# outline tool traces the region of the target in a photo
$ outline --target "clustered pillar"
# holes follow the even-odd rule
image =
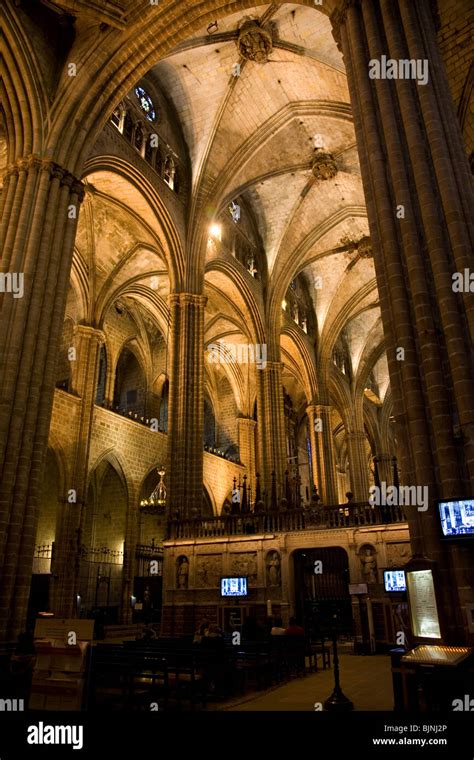
[[[188,293],[174,293],[169,296],[170,310],[170,341],[169,345],[170,367],[170,389],[168,435],[168,460],[169,508],[172,515],[179,511],[180,517],[189,516],[192,508],[200,508],[202,503],[204,411],[204,311],[207,300],[204,296]]]
[[[13,640],[24,627],[29,595],[37,524],[40,486],[43,474],[54,390],[57,349],[63,323],[79,209],[83,196],[83,185],[69,173],[49,159],[30,157],[18,161],[6,174],[0,204],[0,247],[2,251],[1,272],[24,276],[24,293],[16,299],[10,291],[0,295],[0,355],[2,359],[0,370],[0,539],[0,640]]]
[[[440,590],[446,605],[454,604],[456,613],[447,624],[447,638],[456,641],[468,634],[463,606],[473,596],[466,583],[468,561],[467,550],[445,548],[441,543],[435,502],[438,497],[455,497],[474,489],[474,368],[472,364],[473,310],[472,295],[453,292],[451,275],[468,267],[474,243],[472,180],[438,48],[430,0],[343,0],[333,16],[334,33],[342,48],[347,73],[363,179],[385,335],[402,470],[405,484],[429,487],[430,509],[422,513],[414,507],[407,509],[413,550],[437,561],[440,572]],[[390,60],[429,60],[429,79],[425,86],[412,79],[370,79],[368,62],[384,55]]]
[[[394,459],[390,454],[382,453],[376,456],[377,462],[377,466],[379,478],[380,483],[384,483],[388,486],[392,485],[394,481]]]
[[[337,481],[335,467],[334,445],[331,421],[331,406],[322,404],[310,404],[307,409],[311,449],[313,480],[323,503],[329,505],[338,503]]]
[[[81,399],[80,416],[76,439],[70,443],[74,449],[73,464],[69,482],[65,484],[67,493],[63,496],[57,528],[50,601],[51,607],[55,614],[62,617],[74,615],[76,594],[81,590],[77,587],[79,569],[82,527],[85,517],[87,490],[87,476],[94,409],[97,387],[100,358],[100,349],[105,337],[102,331],[85,325],[79,325],[75,327],[72,347],[75,351],[75,357],[72,362],[71,392]]]
[[[351,491],[353,493],[355,502],[367,502],[369,495],[369,491],[368,462],[366,450],[366,434],[362,431],[353,431],[347,433],[347,443],[349,462],[349,472]]]
[[[252,489],[255,489],[256,462],[255,459],[256,454],[255,447],[255,437],[256,421],[247,417],[238,417],[239,452],[240,460],[245,466],[248,479],[248,484],[252,486]],[[255,494],[255,490],[252,492]]]
[[[266,367],[258,372],[258,458],[263,470],[263,486],[267,494],[267,499],[270,499],[272,471],[275,472],[278,500],[284,496],[285,490],[285,472],[287,468],[286,447],[286,439],[283,392],[282,375],[283,366],[280,362],[268,361]]]

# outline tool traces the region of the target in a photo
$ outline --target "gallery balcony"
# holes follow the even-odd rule
[[[168,522],[168,540],[211,537],[244,535],[312,530],[329,530],[406,523],[406,517],[401,506],[372,506],[367,503],[348,504],[304,509],[293,509],[279,512],[271,511],[255,513],[229,514],[212,517],[184,519],[173,519]]]

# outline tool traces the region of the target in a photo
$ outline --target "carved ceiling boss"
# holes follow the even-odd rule
[[[266,63],[273,47],[271,35],[264,29],[260,25],[257,21],[248,18],[241,22],[237,43],[240,53],[245,59],[259,63]]]

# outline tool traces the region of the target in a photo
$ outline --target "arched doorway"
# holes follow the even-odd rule
[[[351,598],[349,594],[349,564],[347,552],[342,547],[322,547],[296,550],[293,555],[295,588],[295,608],[297,616],[304,622],[307,633],[316,637],[329,634],[331,627],[334,623],[334,615],[337,615],[337,630],[349,636],[352,632],[352,617]]]
[[[80,615],[97,619],[103,624],[115,624],[119,622],[122,599],[124,545],[128,503],[128,497],[126,484],[118,463],[112,464],[105,458],[97,466],[91,475],[85,510],[81,549],[81,559],[79,579],[79,593],[81,600]]]

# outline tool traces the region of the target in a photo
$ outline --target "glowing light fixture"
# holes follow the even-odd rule
[[[165,512],[166,502],[166,487],[163,480],[163,476],[165,475],[165,469],[162,467],[157,470],[160,478],[157,485],[149,497],[141,500],[140,505],[140,511],[149,514],[157,514]]]
[[[282,309],[285,310],[286,310],[287,306],[287,302],[284,298],[282,301]]]
[[[217,224],[212,224],[210,228],[210,234],[212,237],[216,239],[221,240],[221,226]]]

